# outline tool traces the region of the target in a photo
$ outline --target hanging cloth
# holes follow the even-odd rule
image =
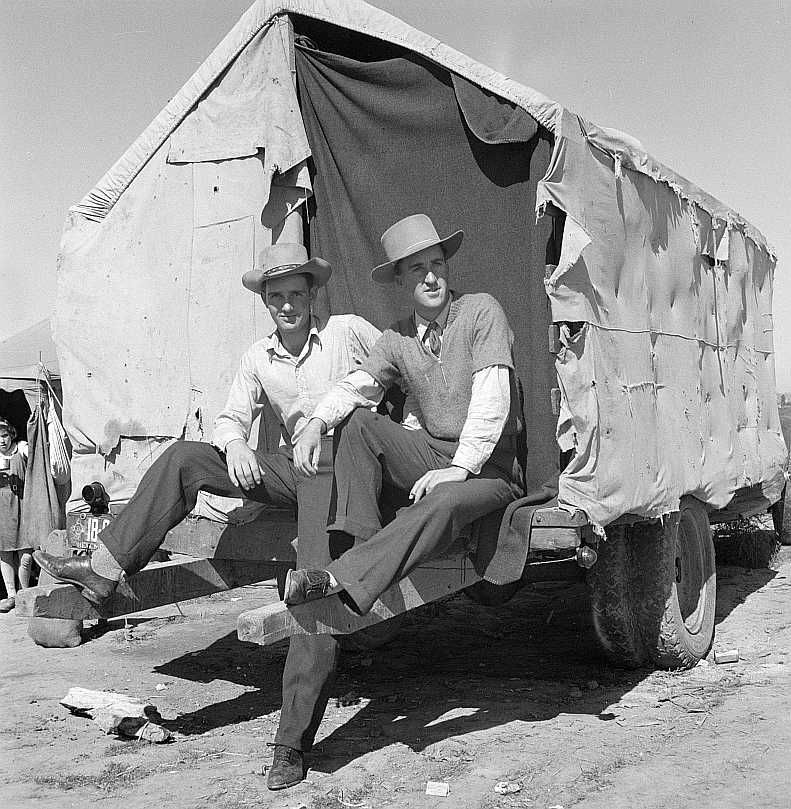
[[[28,462],[25,483],[25,490],[21,513],[20,542],[24,543],[24,547],[38,548],[52,530],[65,527],[65,516],[60,504],[55,483],[50,472],[49,451],[47,443],[47,426],[40,402],[32,414],[27,424],[28,446]]]

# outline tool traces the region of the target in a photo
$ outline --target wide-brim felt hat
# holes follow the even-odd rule
[[[371,273],[372,280],[380,284],[391,284],[395,277],[395,266],[397,262],[424,249],[436,245],[442,246],[446,258],[452,257],[459,248],[464,235],[461,229],[444,238],[440,237],[431,219],[426,214],[414,214],[398,221],[383,233],[380,240],[388,261],[375,267]]]
[[[331,265],[319,257],[310,258],[304,245],[296,243],[278,243],[260,252],[258,264],[255,268],[244,273],[241,283],[252,292],[259,293],[263,292],[266,281],[298,274],[308,274],[312,276],[314,287],[320,287],[326,284],[332,273]]]

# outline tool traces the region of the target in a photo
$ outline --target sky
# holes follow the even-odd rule
[[[779,255],[774,294],[775,346],[778,390],[791,392],[791,119],[791,0],[665,0],[660,3],[626,0],[376,0],[377,5],[474,58],[539,91],[596,123],[617,128],[637,137],[652,155],[741,213],[764,233]],[[48,316],[53,312],[58,244],[68,208],[88,192],[198,67],[251,3],[245,0],[0,0],[0,301],[0,340]]]

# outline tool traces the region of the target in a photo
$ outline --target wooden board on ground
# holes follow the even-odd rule
[[[197,559],[186,561],[178,560],[150,565],[123,583],[106,607],[100,612],[89,602],[81,596],[78,588],[67,584],[54,584],[20,591],[16,611],[19,616],[80,619],[119,616],[242,586],[273,578],[284,567],[282,563],[266,561],[254,562],[229,559]]]
[[[465,588],[481,580],[465,553],[435,560],[417,568],[410,575],[387,590],[365,616],[357,615],[345,605],[337,595],[291,607],[278,603],[242,613],[237,620],[237,633],[240,640],[268,645],[294,634],[349,634]]]

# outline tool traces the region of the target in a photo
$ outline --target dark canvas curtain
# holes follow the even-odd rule
[[[543,283],[546,250],[552,222],[535,223],[535,186],[545,173],[551,153],[550,137],[524,112],[456,77],[458,97],[449,73],[413,57],[363,62],[306,48],[297,48],[296,59],[300,104],[314,159],[315,214],[310,224],[310,250],[333,263],[334,273],[323,302],[333,313],[356,312],[383,328],[408,311],[409,299],[394,302],[393,295],[370,279],[370,268],[385,260],[378,236],[399,218],[420,212],[430,215],[442,237],[461,227],[466,234],[461,248],[451,262],[451,286],[459,292],[487,291],[502,303],[515,334],[517,370],[525,391],[525,413],[528,431],[528,485],[534,488],[557,471],[556,418],[551,414],[550,389],[555,384],[552,359],[547,350],[548,309]]]

